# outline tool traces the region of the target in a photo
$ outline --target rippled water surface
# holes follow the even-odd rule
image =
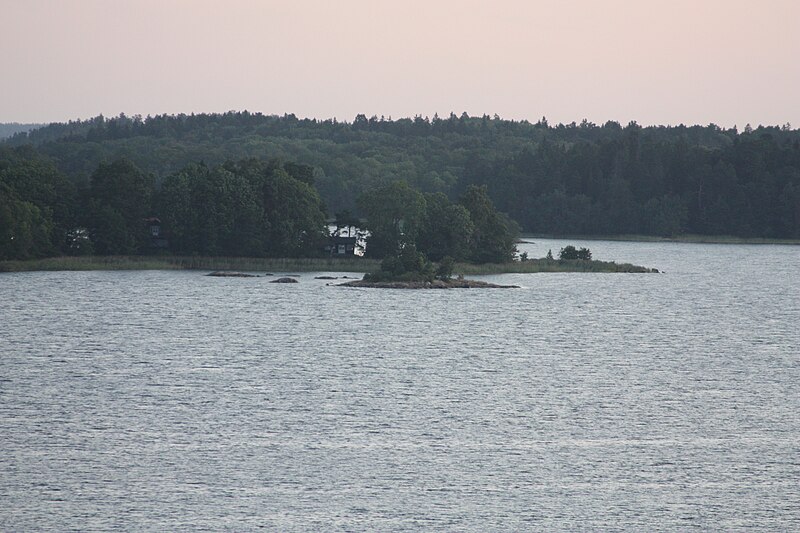
[[[523,286],[516,290],[388,291],[331,287],[308,272],[294,285],[268,284],[269,278],[210,278],[202,272],[71,272],[0,274],[0,529],[5,530],[343,530],[505,530],[800,529],[800,247],[596,242],[573,242],[590,247],[596,258],[638,263],[664,270],[665,274],[545,274],[493,276],[487,279]],[[566,242],[540,240],[520,247],[536,258]]]

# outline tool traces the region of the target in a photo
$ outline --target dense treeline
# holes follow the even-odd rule
[[[52,163],[43,158],[30,147],[12,149],[0,146],[0,259],[32,258],[56,254],[67,249],[66,235],[76,224],[78,214],[76,210],[76,187],[59,172]]]
[[[566,146],[545,140],[534,150],[524,150],[508,157],[476,159],[465,171],[464,183],[488,183],[490,193],[497,203],[529,231],[562,234],[642,234],[667,236],[688,233],[750,237],[800,238],[800,147],[793,131],[732,136],[731,145],[716,149],[690,145],[680,138],[672,142],[652,142],[644,130],[635,124],[621,130],[619,138]]]
[[[211,166],[201,163],[190,164],[156,184],[155,177],[124,158],[97,165],[85,186],[76,186],[62,176],[54,167],[29,147],[0,149],[0,259],[24,259],[60,254],[130,255],[169,252],[183,255],[273,257],[321,256],[329,237],[326,208],[314,186],[314,168],[297,163],[248,159]],[[395,256],[408,247],[435,261],[507,262],[514,259],[518,225],[495,209],[485,186],[469,186],[457,203],[452,203],[444,193],[421,193],[401,180],[364,192],[357,200],[367,218],[363,222],[346,212],[337,214],[338,226],[359,226],[368,231],[367,255],[378,258]]]
[[[348,209],[364,217],[366,206],[356,200],[363,194],[402,179],[424,194],[442,193],[453,203],[472,185],[485,185],[494,204],[528,231],[559,234],[723,234],[745,237],[800,238],[800,133],[788,126],[722,129],[716,126],[641,127],[634,123],[624,127],[615,122],[550,125],[543,119],[536,123],[487,117],[457,116],[393,120],[359,115],[352,123],[272,116],[244,112],[215,115],[98,118],[49,126],[17,135],[5,142],[11,146],[33,145],[77,186],[84,186],[101,163],[126,157],[154,179],[157,186],[199,160],[212,166],[249,158],[290,160],[312,167],[316,187],[331,213]]]
[[[170,252],[185,255],[272,257],[321,256],[329,236],[326,211],[314,184],[314,169],[301,164],[251,159],[217,165],[191,164],[167,177],[157,187],[155,178],[125,158],[98,165],[85,188],[73,185],[29,147],[0,149],[0,259],[24,259],[59,254],[131,255]],[[367,248],[370,257],[393,257],[408,247],[437,262],[445,258],[480,263],[513,261],[518,225],[496,210],[485,187],[469,186],[458,203],[453,203],[442,193],[420,193],[401,180],[361,194],[358,201],[368,218],[362,222],[347,213],[336,214],[338,225],[363,226],[369,233]]]
[[[28,147],[13,149],[0,147],[0,259],[24,259],[61,254],[79,255],[86,254],[113,255],[158,253],[164,250],[184,254],[272,257],[299,257],[319,254],[327,237],[326,215],[323,204],[313,184],[313,168],[304,165],[249,159],[210,167],[204,164],[192,164],[165,178],[158,187],[155,178],[125,158],[98,165],[85,186],[77,186],[64,178],[54,167]]]
[[[312,169],[301,165],[281,164],[274,160],[266,163],[251,159],[210,168],[204,165],[191,165],[164,180],[159,194],[156,212],[160,214],[170,239],[170,250],[186,254],[268,257],[294,257],[319,255],[327,236],[325,211],[321,200],[313,185]]]
[[[42,124],[26,123],[0,123],[0,139],[5,139],[19,133],[23,133],[43,126]]]

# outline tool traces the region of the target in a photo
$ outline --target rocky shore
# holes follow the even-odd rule
[[[400,281],[378,282],[358,280],[348,282],[336,285],[342,287],[378,288],[393,289],[435,289],[472,288],[519,288],[519,286],[511,285],[503,285],[474,280],[460,279],[453,279],[448,281],[436,280],[430,282],[424,281]]]
[[[206,276],[217,277],[236,277],[243,278],[258,277],[257,275],[240,272],[232,271],[216,271],[208,274]]]

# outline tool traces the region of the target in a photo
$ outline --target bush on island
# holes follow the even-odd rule
[[[381,263],[380,271],[365,274],[364,280],[376,282],[387,281],[433,281],[435,274],[433,264],[421,253],[417,251],[416,247],[412,244],[407,244],[395,255],[386,257]]]
[[[586,260],[588,261],[592,259],[591,251],[587,248],[583,248],[577,249],[572,245],[568,245],[560,250],[559,255],[559,260]]]

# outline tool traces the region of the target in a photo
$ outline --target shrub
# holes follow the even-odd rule
[[[366,274],[364,279],[368,281],[432,281],[434,278],[434,271],[433,264],[421,253],[417,251],[416,247],[412,244],[407,244],[399,251],[397,255],[386,257],[381,263],[380,271]]]
[[[584,248],[576,249],[573,245],[568,245],[560,250],[559,255],[559,260],[591,260],[592,256],[591,252],[588,248]]]
[[[453,273],[454,264],[454,260],[451,256],[446,256],[442,258],[436,271],[436,278],[443,281],[447,281],[452,277]]]

